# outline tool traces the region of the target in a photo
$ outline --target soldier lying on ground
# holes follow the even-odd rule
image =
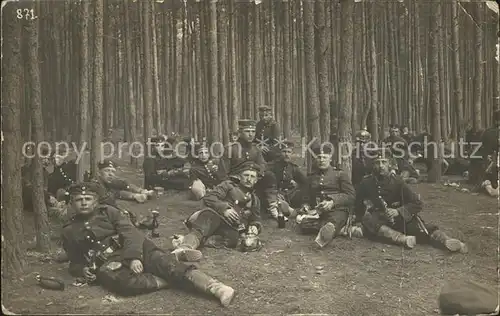
[[[188,177],[189,165],[186,159],[175,154],[173,139],[171,138],[167,141],[162,137],[155,137],[150,139],[150,151],[151,155],[146,156],[143,163],[144,175],[145,175],[144,184],[145,188],[150,189],[154,189],[154,187],[161,187],[165,189],[184,190],[188,189],[190,183]]]
[[[107,190],[107,194],[104,200],[109,200],[107,204],[114,205],[114,199],[130,200],[134,200],[140,203],[144,202],[149,198],[153,196],[154,192],[155,191],[143,189],[124,180],[120,179],[116,176],[116,168],[113,162],[109,160],[105,160],[98,164],[99,172],[98,177],[95,181],[97,182]]]
[[[330,165],[332,157],[332,148],[328,146],[320,146],[319,144],[312,149],[315,155],[315,170],[308,178],[308,184],[304,199],[307,203],[302,210],[299,210],[299,215],[295,218],[300,228],[303,233],[318,233],[315,241],[320,247],[324,247],[334,239],[338,235],[342,234],[342,229],[349,230],[356,228],[348,225],[355,196],[355,192],[348,175],[344,171],[336,169]],[[290,216],[295,217],[295,213]]]
[[[268,165],[268,169],[273,172],[276,179],[277,186],[280,202],[285,202],[290,206],[294,208],[300,208],[304,199],[304,192],[308,183],[306,175],[301,171],[299,166],[291,161],[291,157],[294,145],[292,141],[285,141],[281,146],[281,154],[278,158]]]
[[[261,209],[277,220],[278,214],[278,206],[276,180],[273,173],[267,169],[266,164],[261,152],[253,142],[255,135],[255,121],[251,120],[239,120],[239,137],[238,142],[231,144],[224,153],[221,163],[224,173],[229,176],[233,175],[235,171],[243,162],[252,161],[260,167],[262,176],[255,186],[256,192],[262,202]]]
[[[107,289],[120,295],[127,296],[143,294],[174,286],[186,289],[192,288],[212,295],[219,299],[223,306],[228,306],[234,295],[234,290],[204,273],[193,266],[179,262],[174,255],[164,251],[156,246],[151,240],[145,238],[118,209],[108,205],[98,205],[98,196],[104,193],[102,187],[94,182],[88,182],[70,186],[71,204],[76,213],[65,226],[62,233],[63,245],[70,261],[69,273],[87,283],[96,283]]]
[[[424,223],[418,214],[422,209],[422,202],[418,195],[414,193],[401,177],[391,174],[389,170],[389,160],[392,153],[388,150],[379,150],[378,156],[374,159],[372,175],[365,177],[358,188],[356,196],[355,210],[357,219],[362,219],[365,235],[382,237],[412,249],[418,243],[428,243],[445,248],[453,252],[467,252],[467,246],[457,239],[450,238],[436,226]]]
[[[191,182],[190,188],[192,195],[195,200],[199,200],[205,196],[206,192],[208,192],[223,181],[227,177],[219,167],[219,161],[211,158],[209,148],[204,144],[195,144],[194,149],[195,156],[193,159],[190,170],[189,175]]]
[[[231,248],[239,247],[243,251],[250,251],[260,249],[261,245],[257,235],[261,232],[260,213],[260,202],[253,188],[257,181],[260,167],[253,162],[249,161],[243,163],[235,172],[237,176],[223,182],[217,186],[204,197],[203,201],[207,207],[192,214],[186,221],[186,226],[191,230],[188,234],[174,239],[174,244],[177,248],[173,251],[181,261],[199,261],[202,257],[202,253],[197,249],[200,245],[211,246],[223,246]]]

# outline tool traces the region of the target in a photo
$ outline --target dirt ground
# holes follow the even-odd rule
[[[497,286],[498,211],[497,200],[486,196],[460,192],[454,188],[424,183],[412,185],[426,203],[422,217],[428,222],[435,223],[452,236],[460,238],[468,244],[469,254],[450,254],[426,245],[418,245],[414,250],[405,250],[398,246],[388,245],[367,240],[338,238],[323,251],[314,247],[313,236],[298,235],[291,227],[279,230],[274,222],[267,222],[262,236],[265,246],[261,251],[247,254],[223,249],[204,249],[205,257],[199,265],[201,269],[235,288],[237,295],[229,308],[223,309],[214,299],[174,289],[170,289],[132,298],[115,297],[118,301],[110,302],[102,299],[109,293],[98,287],[76,287],[66,270],[67,264],[44,260],[34,253],[28,252],[28,266],[25,276],[14,284],[2,287],[2,302],[7,309],[20,314],[161,314],[190,315],[213,314],[224,315],[267,314],[391,315],[438,315],[437,296],[444,283],[449,280],[472,278],[492,286]],[[160,246],[169,247],[172,233],[187,233],[182,221],[200,206],[199,202],[187,201],[187,194],[183,192],[167,192],[166,194],[144,204],[119,202],[125,207],[143,216],[158,206],[161,213],[160,238],[154,239]],[[36,285],[35,277],[36,273],[62,278],[66,283],[65,292],[45,290]],[[127,166],[126,159],[118,160],[120,175],[136,184],[142,184],[143,175]],[[323,274],[316,273],[316,266],[323,266]],[[28,216],[27,224],[33,220]]]

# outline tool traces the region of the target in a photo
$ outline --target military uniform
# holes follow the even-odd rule
[[[224,173],[229,176],[233,175],[238,168],[240,168],[243,163],[251,161],[258,165],[261,171],[262,177],[256,185],[255,188],[262,202],[262,208],[266,209],[277,203],[277,195],[276,180],[273,173],[266,168],[266,163],[261,152],[254,143],[247,143],[240,139],[237,143],[231,145],[227,151],[225,152],[221,162],[221,166]],[[240,128],[255,128],[255,122],[251,120],[240,120],[239,123]]]
[[[182,241],[177,248],[184,251],[188,250],[187,255],[198,260],[201,259],[201,253],[195,250],[201,245],[205,244],[210,237],[216,237],[210,241],[213,241],[220,237],[224,246],[232,248],[238,247],[242,250],[249,250],[248,245],[244,244],[244,239],[242,234],[258,235],[261,231],[260,214],[260,201],[257,195],[252,190],[242,186],[235,180],[230,179],[223,182],[210,191],[202,200],[207,207],[194,213],[186,220],[186,224],[190,230],[189,234],[183,237]],[[225,211],[230,208],[234,209],[239,215],[239,222],[231,222],[225,215]],[[240,170],[248,170],[250,169],[258,171],[259,167],[251,162],[243,164]],[[257,240],[256,247],[261,246],[257,239],[253,240]]]
[[[418,243],[433,243],[439,246],[444,246],[451,251],[466,251],[465,245],[456,239],[452,239],[447,236],[434,225],[423,222],[419,215],[422,209],[423,204],[418,194],[414,193],[401,177],[389,173],[386,175],[376,175],[374,174],[366,176],[360,184],[358,188],[356,196],[355,209],[356,219],[361,219],[364,228],[370,235],[384,237],[389,239],[396,243],[412,248]],[[397,210],[398,215],[391,219],[387,216],[388,208]],[[387,151],[382,154],[382,150],[376,159],[386,159],[391,153]]]
[[[184,190],[188,189],[190,182],[185,170],[189,169],[189,165],[188,160],[174,155],[171,149],[164,149],[161,156],[155,148],[151,150],[151,156],[145,157],[143,164],[144,176],[144,187],[151,190],[155,187],[162,187],[167,190],[169,189],[178,190]],[[155,144],[165,142],[162,138],[152,138],[150,143]],[[173,147],[173,140],[170,138],[167,142]]]
[[[78,213],[64,226],[62,236],[64,249],[67,253],[70,261],[69,272],[76,277],[84,277],[84,267],[90,267],[96,276],[97,283],[109,290],[124,296],[136,295],[155,291],[166,287],[168,283],[175,286],[193,286],[198,289],[218,297],[224,305],[228,305],[235,291],[197,270],[195,266],[179,262],[174,255],[166,252],[159,248],[150,240],[145,238],[118,209],[108,205],[98,205],[94,212],[86,216]],[[71,195],[86,194],[100,194],[101,189],[97,183],[83,183],[71,186],[70,191]],[[133,260],[140,260],[143,265],[143,273],[135,273],[129,268]]]
[[[304,191],[308,183],[307,177],[297,164],[290,161],[286,161],[282,159],[278,159],[269,164],[269,170],[272,171],[276,179],[278,192],[290,206],[296,208],[302,205],[304,198]],[[293,143],[289,142],[284,142],[284,146],[291,148],[293,147]]]
[[[275,120],[268,121],[260,120],[256,125],[255,143],[258,144],[265,141],[265,143],[269,149],[269,152],[263,154],[264,159],[268,162],[274,160],[280,150],[275,146],[280,136],[280,128],[278,124]],[[268,106],[261,106],[258,110],[262,113],[268,112],[272,113],[272,109]]]
[[[371,140],[371,135],[366,128],[361,130],[356,133],[356,147],[352,153],[352,164],[351,181],[354,186],[356,186],[360,183],[364,176],[370,173],[370,169],[369,160],[365,153],[368,149],[366,146],[367,142]]]
[[[58,201],[60,198],[58,192],[62,190],[66,191],[68,187],[72,184],[76,183],[77,170],[77,166],[74,160],[69,162],[64,162],[59,166],[54,166],[54,171],[49,175],[48,182],[48,191],[53,195],[58,197]]]
[[[220,165],[220,159],[214,160],[210,159],[209,154],[210,156],[209,149],[204,145],[196,143],[195,148],[196,153],[205,152],[207,155],[208,161],[203,161],[198,158],[193,159],[189,172],[189,176],[191,184],[190,188],[193,197],[197,200],[203,198],[208,190],[212,189],[223,181],[226,177]]]

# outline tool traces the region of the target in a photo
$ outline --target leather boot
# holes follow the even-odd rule
[[[466,245],[459,240],[457,239],[451,238],[448,236],[443,232],[439,230],[435,230],[431,235],[431,240],[436,242],[442,245],[447,249],[452,252],[456,252],[467,253],[468,250]]]
[[[328,244],[335,238],[335,231],[336,229],[334,224],[330,222],[328,222],[321,228],[315,240],[315,241],[319,246],[321,248],[325,247]]]
[[[409,248],[410,249],[414,248],[416,245],[416,237],[414,236],[408,236],[401,233],[387,226],[383,225],[382,225],[379,230],[378,232],[378,236],[387,238],[399,245],[403,245]]]
[[[342,228],[339,234],[343,236],[348,236],[352,237],[361,238],[364,236],[363,229],[362,227],[356,225],[348,227],[346,226],[345,226]]]
[[[210,294],[216,297],[220,302],[222,306],[227,307],[231,302],[235,294],[234,289],[218,281],[199,270],[194,269],[186,272],[186,277],[195,287],[197,289],[205,293]]]
[[[177,245],[173,245],[177,248],[171,252],[176,255],[177,260],[187,262],[196,262],[201,260],[203,256],[201,251],[197,250],[200,244],[200,240],[197,235],[193,233],[190,233],[182,237],[182,242]]]

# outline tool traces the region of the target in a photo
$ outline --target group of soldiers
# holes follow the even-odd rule
[[[425,205],[408,184],[408,179],[419,175],[405,155],[395,158],[392,150],[384,147],[373,149],[369,157],[353,155],[352,176],[335,166],[334,159],[334,148],[317,143],[312,148],[314,165],[311,173],[306,174],[292,160],[295,144],[290,141],[278,141],[280,131],[269,107],[260,107],[259,112],[261,119],[258,123],[252,120],[240,120],[238,134],[224,151],[222,158],[215,158],[207,143],[196,143],[186,138],[188,156],[181,157],[171,150],[176,140],[171,137],[154,137],[150,142],[153,155],[144,159],[144,189],[116,177],[116,166],[110,161],[104,161],[100,164],[97,178],[77,184],[71,179],[58,187],[65,193],[55,197],[58,202],[62,195],[69,206],[66,221],[62,229],[63,246],[70,263],[70,273],[88,283],[98,282],[102,286],[121,295],[134,295],[154,291],[174,285],[206,292],[218,298],[223,306],[229,305],[235,293],[234,289],[200,271],[192,263],[202,260],[202,247],[225,247],[247,252],[260,250],[263,244],[259,237],[266,223],[275,223],[282,229],[287,222],[293,223],[301,233],[315,235],[314,242],[322,249],[340,236],[373,238],[387,241],[412,249],[418,244],[430,244],[451,252],[467,253],[467,246],[462,241],[448,236],[435,225],[424,222],[420,214]],[[141,234],[133,214],[122,209],[116,203],[116,198],[144,203],[161,189],[189,190],[191,198],[202,202],[203,206],[187,217],[185,223],[190,232],[184,235],[176,235],[172,241],[173,249],[167,250],[161,249]],[[399,136],[394,125],[386,142],[397,143],[404,139],[405,134]],[[370,139],[369,132],[362,130],[356,134],[356,141],[362,143]],[[262,139],[266,139],[269,146],[262,146]],[[263,222],[265,216],[272,220]]]

